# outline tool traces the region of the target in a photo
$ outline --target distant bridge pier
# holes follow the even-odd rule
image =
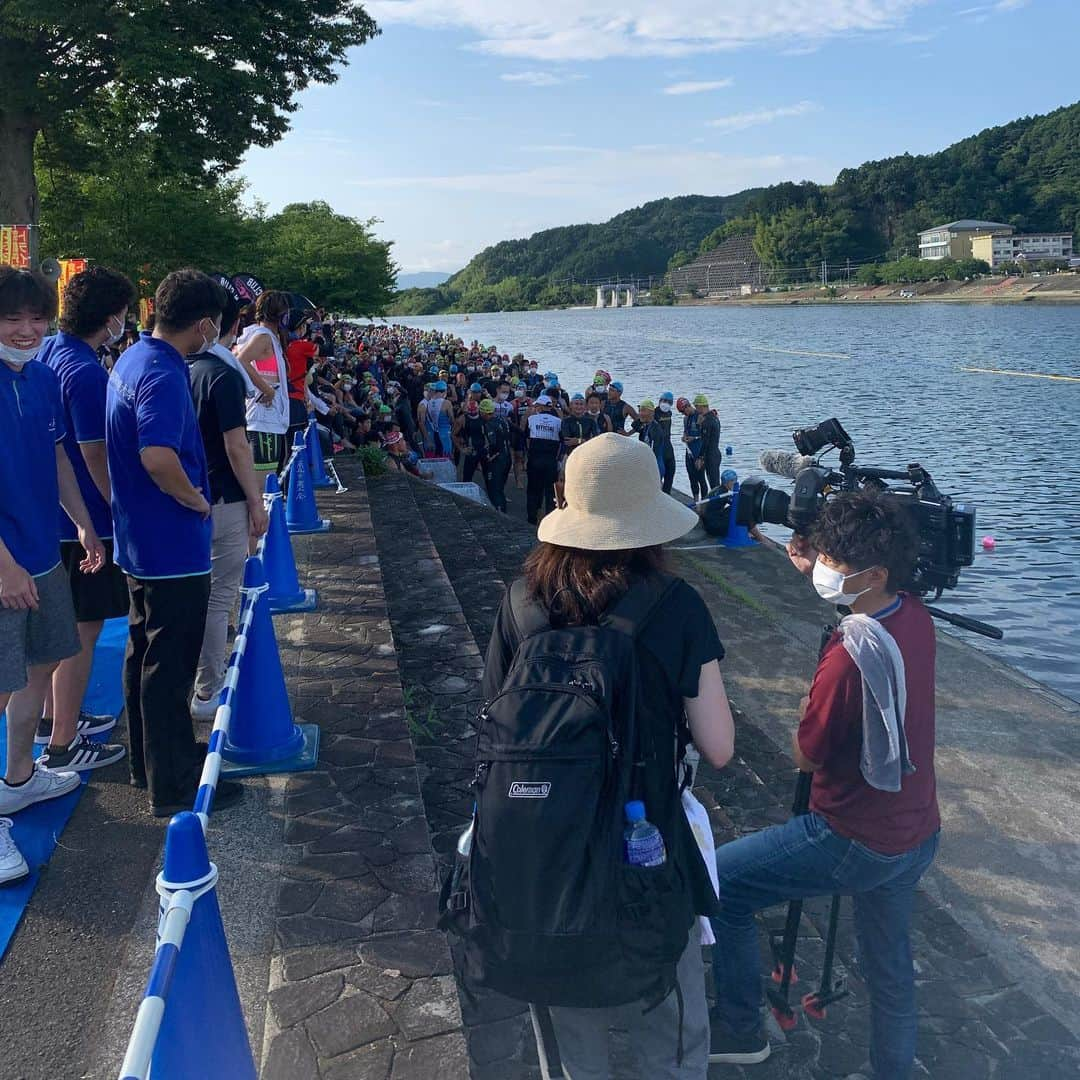
[[[617,308],[621,306],[630,307],[635,306],[637,289],[635,285],[623,285],[619,284],[611,286],[602,285],[596,287],[596,308],[601,309],[607,307]],[[620,298],[624,296],[625,300],[621,303]]]

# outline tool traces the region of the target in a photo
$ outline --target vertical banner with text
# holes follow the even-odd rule
[[[88,260],[84,258],[60,259],[61,272],[57,284],[59,296],[59,315],[63,316],[63,300],[65,288],[70,280],[76,275],[86,270],[88,266]]]
[[[0,264],[7,264],[19,269],[29,269],[31,265],[30,225],[0,225]]]

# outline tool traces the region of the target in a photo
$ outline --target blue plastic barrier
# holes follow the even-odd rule
[[[286,521],[290,534],[303,534],[329,531],[331,522],[319,516],[306,458],[306,446],[303,434],[297,430],[294,440],[294,448],[288,480],[288,492],[286,500]]]

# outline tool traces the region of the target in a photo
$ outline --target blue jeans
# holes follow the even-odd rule
[[[840,893],[854,896],[855,925],[860,967],[869,988],[871,1008],[870,1060],[878,1080],[905,1080],[910,1074],[915,1054],[917,1024],[909,930],[915,887],[935,856],[939,839],[936,833],[916,848],[898,855],[883,855],[833,832],[824,818],[812,812],[717,848],[721,915],[712,920],[716,941],[713,952],[713,969],[720,1015],[737,1035],[758,1030],[762,996],[756,911],[791,900]]]

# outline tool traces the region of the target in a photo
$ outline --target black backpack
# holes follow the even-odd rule
[[[669,858],[661,867],[628,866],[624,856],[625,803],[646,794],[645,772],[655,755],[645,725],[638,726],[638,682],[634,638],[677,582],[673,578],[655,575],[633,586],[598,625],[553,629],[544,610],[526,598],[523,581],[514,584],[508,602],[522,637],[501,690],[479,712],[474,790],[476,811],[471,850],[466,858],[457,855],[440,897],[441,927],[461,937],[461,973],[467,985],[483,987],[538,1004],[577,1007],[614,1006],[640,1000],[655,1006],[676,988],[675,968],[687,944],[694,913],[689,888],[675,857],[677,824],[647,815],[663,834]],[[675,776],[669,771],[666,786],[675,789]]]

